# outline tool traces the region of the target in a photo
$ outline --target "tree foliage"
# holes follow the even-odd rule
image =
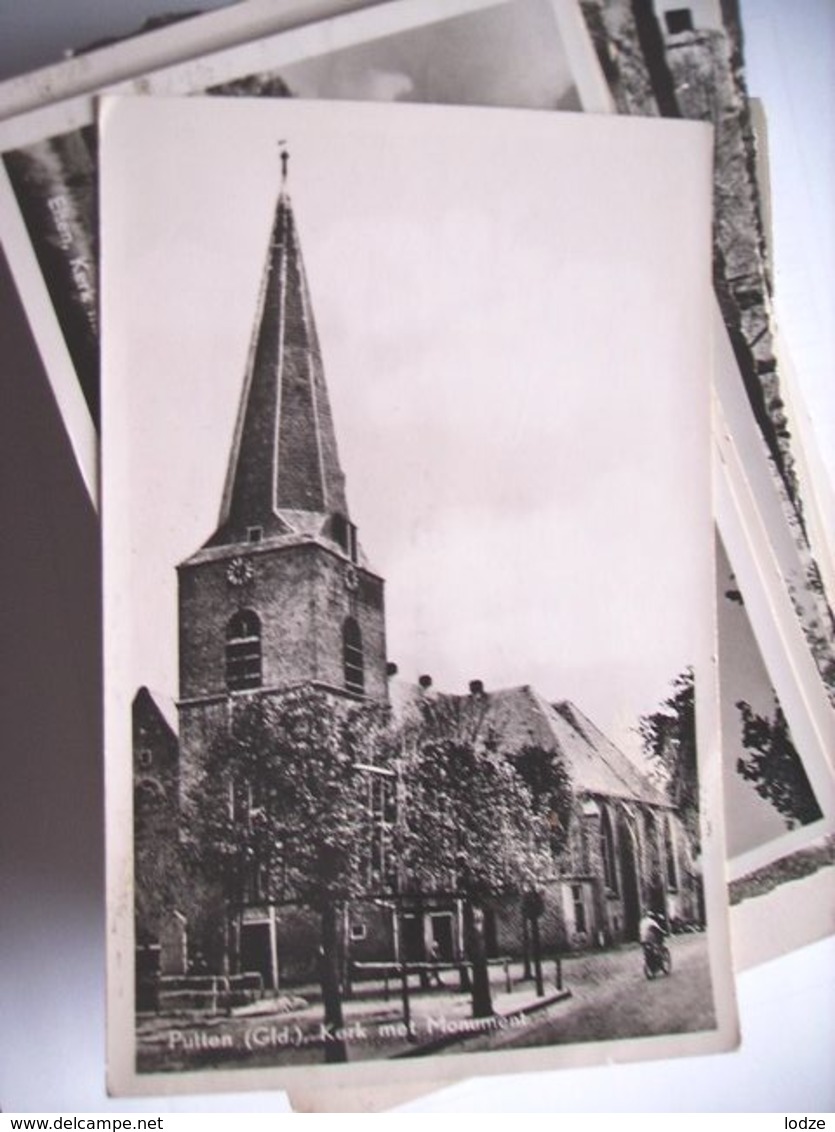
[[[521,773],[484,724],[483,704],[478,695],[467,699],[429,695],[419,702],[416,717],[402,729],[399,768],[401,803],[395,837],[395,850],[404,887],[418,893],[439,890],[457,893],[462,900],[465,952],[472,970],[472,1008],[474,1018],[493,1014],[484,933],[484,905],[491,897],[511,893],[520,895],[534,891],[553,871],[551,811],[551,786],[544,759],[536,761],[531,751],[528,765],[540,772],[543,795],[536,803]]]
[[[758,715],[744,700],[736,704],[741,716],[743,746],[752,753],[746,757],[737,759],[736,770],[745,780],[752,783],[757,793],[772,805],[783,818],[788,829],[818,820],[822,814],[800,758],[792,742],[788,726],[780,706],[776,705],[774,718]]]
[[[554,857],[558,857],[565,849],[568,842],[573,805],[573,791],[569,772],[563,760],[555,753],[538,746],[528,745],[512,756],[512,765],[528,789],[534,816],[545,820],[549,848]]]
[[[339,969],[339,920],[342,903],[365,890],[373,818],[367,804],[368,770],[388,754],[386,712],[374,705],[352,703],[309,686],[278,695],[242,697],[231,700],[229,728],[215,738],[208,753],[201,790],[195,792],[186,816],[191,850],[206,870],[221,879],[230,916],[248,903],[298,902],[318,913],[320,921],[319,973],[326,1026],[338,1033],[343,1024]],[[347,1057],[344,1039],[337,1037],[324,1043],[326,1061],[342,1061]]]
[[[538,883],[553,870],[549,847],[552,832],[545,803],[537,805],[522,775],[484,726],[477,703],[445,697],[427,697],[419,706],[419,718],[404,729],[398,770],[403,790],[395,846],[400,869],[407,885],[423,889],[459,887],[464,877],[470,895],[480,898],[505,892],[521,892]]]
[[[205,786],[195,798],[190,825],[202,850],[225,878],[230,896],[244,893],[257,874],[269,900],[294,900],[316,910],[362,892],[369,841],[367,779],[357,766],[373,765],[387,752],[385,715],[376,707],[338,699],[311,687],[292,690],[281,696],[242,697],[232,702],[229,729],[214,740],[205,767]]]
[[[662,776],[667,794],[683,821],[694,848],[699,847],[699,792],[695,712],[695,690],[693,669],[687,668],[676,677],[672,685],[672,692],[663,702],[658,710],[640,718],[639,729],[645,751]]]
[[[276,696],[240,696],[231,700],[229,725],[209,746],[201,788],[194,791],[187,824],[192,851],[222,884],[230,916],[248,903],[299,903],[317,911],[321,920],[321,979],[327,1019],[340,1026],[337,914],[347,900],[369,894],[371,852],[382,812],[369,805],[369,783],[384,780],[398,799],[391,830],[392,887],[411,893],[445,892],[462,898],[467,954],[473,969],[473,1010],[477,1016],[491,1011],[483,930],[483,904],[493,896],[534,892],[554,872],[554,855],[565,845],[572,798],[567,773],[553,754],[532,747],[509,753],[485,724],[482,698],[423,696],[412,715],[395,731],[386,707],[343,700],[309,687]]]

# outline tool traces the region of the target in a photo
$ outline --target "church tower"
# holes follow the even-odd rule
[[[349,513],[320,349],[292,206],[286,189],[287,155],[282,153],[282,181],[266,261],[217,528],[201,549],[179,566],[180,732],[185,775],[217,728],[226,724],[229,699],[239,694],[278,692],[309,683],[342,696],[381,701],[387,698],[383,580],[367,564]]]

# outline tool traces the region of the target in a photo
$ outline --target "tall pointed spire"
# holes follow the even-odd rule
[[[312,515],[347,517],[347,503],[321,354],[293,211],[287,189],[288,153],[281,143],[281,185],[260,292],[255,326],[247,363],[245,382],[233,441],[218,528],[209,545],[227,544],[244,541],[254,529],[262,536],[291,534],[295,528],[309,530]]]

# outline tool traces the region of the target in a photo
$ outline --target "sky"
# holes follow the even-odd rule
[[[489,688],[529,683],[550,699],[570,698],[617,742],[633,747],[636,718],[659,705],[679,671],[710,652],[712,641],[711,515],[709,477],[709,133],[691,124],[526,112],[278,101],[129,99],[107,105],[103,134],[103,444],[107,665],[112,695],[126,705],[140,683],[176,697],[176,565],[200,547],[216,525],[263,263],[279,185],[279,138],[291,151],[289,182],[323,353],[352,515],[370,563],[385,578],[389,654],[408,680],[429,672],[440,689],[463,691],[477,677]]]
[[[281,68],[281,74],[295,96],[428,102],[462,105],[488,105],[512,108],[580,110],[579,100],[561,42],[550,0],[514,0],[385,36]]]

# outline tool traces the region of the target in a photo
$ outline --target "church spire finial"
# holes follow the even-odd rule
[[[249,528],[260,528],[265,537],[291,529],[301,513],[320,516],[339,515],[348,520],[347,502],[321,354],[294,216],[285,184],[289,157],[285,141],[280,140],[281,184],[266,258],[239,413],[234,434],[218,529],[212,539],[214,543],[244,541]]]

